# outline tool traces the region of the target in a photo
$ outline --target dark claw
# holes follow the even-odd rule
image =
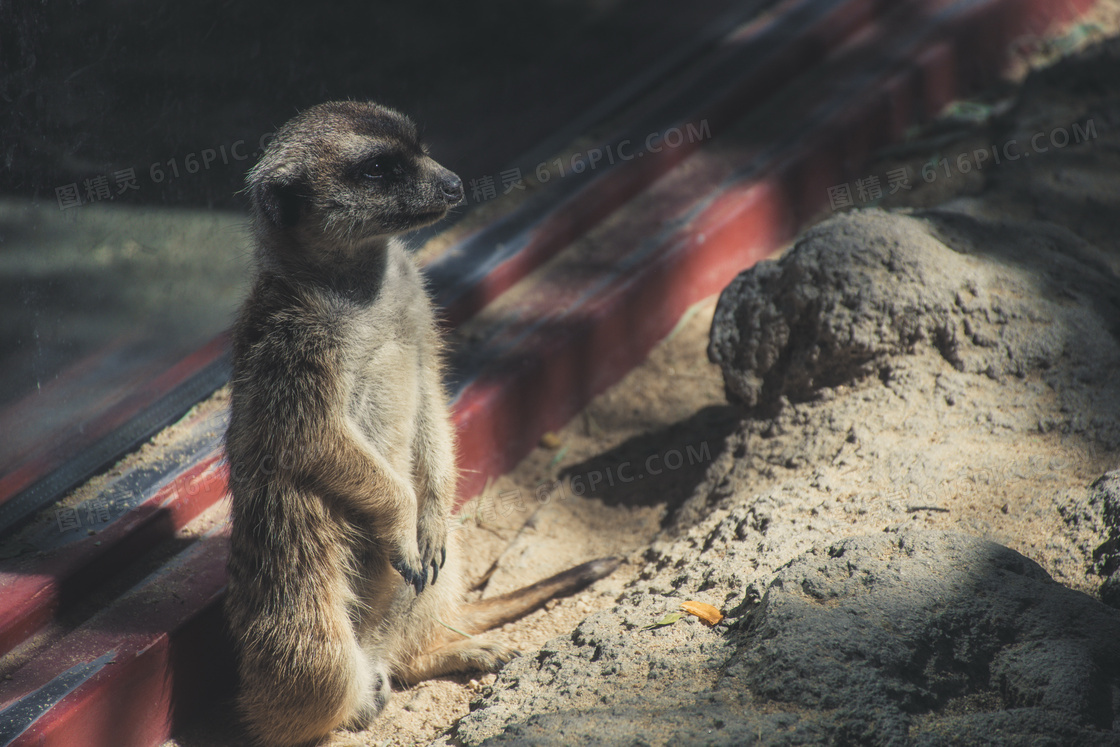
[[[398,572],[406,582],[413,586],[417,594],[421,592],[425,585],[425,579],[414,571],[412,568],[402,561],[393,561],[392,565]]]
[[[442,568],[446,560],[446,546],[441,549],[441,558],[439,564]]]
[[[393,560],[392,563],[393,568],[410,584],[412,583],[412,575],[410,569],[402,561]]]
[[[438,577],[440,567],[434,559],[431,564],[432,566],[432,575],[431,584],[434,585]]]

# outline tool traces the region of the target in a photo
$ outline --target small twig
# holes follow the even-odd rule
[[[475,636],[464,631],[458,629],[442,621],[437,618],[436,622],[452,631],[457,633],[468,638],[474,638]]]
[[[927,511],[942,512],[946,513],[950,512],[950,509],[934,506],[915,506],[907,508],[907,512],[912,513],[923,511]]]
[[[552,458],[548,466],[550,470],[561,462],[567,453],[569,448],[565,445],[559,449],[559,450]]]

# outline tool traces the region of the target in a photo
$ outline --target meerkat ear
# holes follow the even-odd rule
[[[274,225],[281,228],[291,228],[299,222],[301,208],[306,191],[301,180],[296,177],[285,176],[265,179],[256,185],[253,197],[263,215]]]

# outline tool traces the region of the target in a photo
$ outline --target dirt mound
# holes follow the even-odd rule
[[[775,407],[783,397],[806,401],[822,388],[845,384],[867,374],[889,375],[890,357],[923,345],[936,351],[957,370],[997,378],[1059,368],[1065,373],[1098,380],[1114,369],[1118,348],[1108,324],[1120,315],[1120,284],[1096,250],[1071,232],[1053,224],[995,225],[962,213],[939,211],[905,215],[874,211],[847,213],[812,229],[780,261],[763,264],[737,277],[722,294],[713,325],[710,358],[722,366],[729,400],[751,407]]]

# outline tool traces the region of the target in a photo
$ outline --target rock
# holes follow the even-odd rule
[[[1091,572],[1106,578],[1100,589],[1101,600],[1113,607],[1120,607],[1120,469],[1107,473],[1093,483],[1088,490],[1077,492],[1058,509],[1072,533],[1091,536],[1093,544],[1084,551],[1091,559],[1089,566]]]
[[[1056,583],[1035,562],[992,542],[954,533],[907,531],[855,537],[816,547],[782,568],[759,603],[743,597],[739,618],[712,629],[689,619],[659,630],[641,630],[641,625],[667,607],[664,595],[635,589],[613,610],[590,617],[567,638],[553,640],[534,657],[515,659],[460,723],[456,736],[462,744],[841,744],[1117,744],[1113,730],[1120,725],[1120,612]],[[743,562],[732,553],[728,563]]]
[[[1103,582],[1099,591],[1099,595],[1103,603],[1113,608],[1120,609],[1120,572],[1116,572]]]

